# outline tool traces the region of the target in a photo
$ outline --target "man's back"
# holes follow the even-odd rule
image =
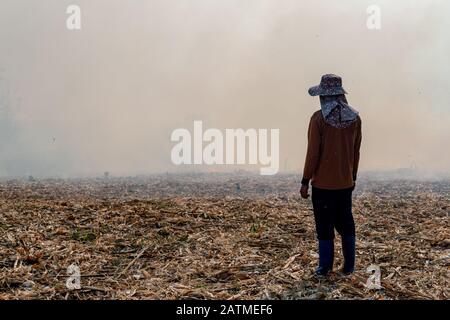
[[[314,113],[311,117],[308,132],[308,147],[303,177],[309,179],[313,178],[311,182],[314,187],[326,189],[343,189],[353,187],[357,172],[359,161],[359,151],[361,143],[361,120],[358,115],[356,120],[347,127],[343,128],[337,128],[325,122],[321,110]]]

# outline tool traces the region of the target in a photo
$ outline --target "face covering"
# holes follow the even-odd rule
[[[347,127],[353,123],[357,119],[358,113],[355,109],[348,104],[345,95],[334,95],[332,96],[320,96],[321,109],[323,117],[326,122],[334,127],[339,128],[343,128]]]

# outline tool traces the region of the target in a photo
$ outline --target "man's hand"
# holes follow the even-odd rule
[[[355,180],[353,183],[353,186],[351,190],[353,192],[355,188],[356,184]]]
[[[307,199],[309,196],[308,191],[308,187],[309,189],[308,185],[302,185],[300,189],[300,193],[302,198]]]

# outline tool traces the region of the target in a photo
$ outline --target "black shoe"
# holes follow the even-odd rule
[[[321,268],[323,267],[318,267],[315,271],[314,275],[318,277],[326,277],[329,273],[332,270]]]

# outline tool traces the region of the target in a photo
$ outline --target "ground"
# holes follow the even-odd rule
[[[127,178],[20,180],[0,180],[0,299],[271,299],[449,299],[450,232],[449,225],[450,201],[450,180],[430,182],[423,181],[359,179],[354,195],[354,213],[357,229],[357,270],[353,276],[343,277],[338,273],[341,260],[339,238],[336,234],[336,256],[335,271],[327,279],[317,279],[312,275],[317,263],[315,231],[310,200],[301,200],[298,194],[299,175],[286,175],[267,177],[240,173],[234,174],[207,174],[161,175]],[[81,275],[81,290],[69,290],[66,286],[70,264],[78,265]],[[380,267],[382,289],[366,288],[369,275],[367,269],[371,264]]]

